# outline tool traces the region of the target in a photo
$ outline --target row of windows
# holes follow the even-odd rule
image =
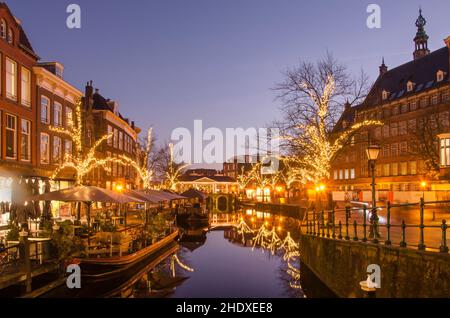
[[[120,150],[124,150],[128,152],[128,153],[132,153],[133,151],[133,139],[128,135],[124,133],[116,128],[111,127],[113,126],[108,125],[107,128],[107,133],[112,136],[112,137],[108,139],[107,144],[110,146]]]
[[[398,104],[393,106],[387,107],[383,107],[382,110],[366,112],[361,114],[364,119],[381,119],[385,118],[414,111],[420,108],[425,108],[431,105],[436,105],[440,103],[446,103],[450,102],[450,94],[447,92],[442,92],[442,93],[424,97],[419,99],[412,100],[406,103]]]
[[[60,164],[63,158],[62,139],[58,136],[53,136],[53,142],[51,148],[50,141],[50,136],[45,133],[40,133],[40,164],[50,164],[51,159],[54,164]],[[73,151],[72,141],[68,139],[64,139],[64,154],[65,158],[72,155]]]
[[[418,165],[417,161],[412,161],[408,162],[392,163],[382,164],[378,164],[376,167],[376,175],[380,177],[395,176],[416,175],[418,172]]]
[[[18,100],[18,64],[13,60],[7,57],[5,63],[6,67],[6,72],[5,76],[6,82],[6,97],[10,100],[17,102]],[[24,106],[31,107],[31,71],[21,65],[20,69],[21,73],[21,79],[20,83],[21,87],[21,96],[20,103]],[[0,59],[1,61],[1,54]]]
[[[19,120],[17,116],[7,113],[5,115],[5,155],[6,159],[17,160],[18,156],[18,147],[20,147],[20,160],[26,162],[31,162],[31,122],[23,118]],[[0,132],[2,131],[0,128]],[[0,135],[1,138],[1,132]]]
[[[333,175],[333,179],[336,180],[342,180],[355,179],[356,177],[354,168],[350,169],[346,169],[334,170]]]
[[[403,142],[388,144],[383,145],[381,150],[380,153],[380,157],[394,157],[408,155],[409,151],[408,147],[408,143],[407,141],[403,141]]]
[[[51,124],[51,104],[50,99],[44,96],[41,96],[41,122],[48,125]],[[63,107],[61,103],[54,101],[53,104],[53,125],[59,127],[64,125],[63,120]],[[65,123],[66,127],[70,128],[73,124],[73,112],[71,107],[65,106]]]

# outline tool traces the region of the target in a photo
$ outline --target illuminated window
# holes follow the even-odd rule
[[[444,77],[444,72],[441,70],[440,69],[437,73],[437,82],[439,82],[443,81]]]
[[[70,107],[66,107],[65,110],[66,125],[68,128],[72,128],[73,126],[73,112],[71,108]]]
[[[65,158],[70,159],[72,157],[73,151],[73,144],[71,140],[66,139],[64,142],[64,152]]]
[[[390,174],[390,164],[384,164],[383,167],[383,176],[389,176]]]
[[[7,114],[6,115],[6,149],[6,158],[11,159],[16,159],[17,157],[17,117],[13,115]]]
[[[60,163],[62,158],[62,145],[61,138],[57,136],[54,136],[53,139],[53,163]]]
[[[6,93],[8,98],[12,100],[17,101],[17,63],[12,60],[8,58],[6,58]]]
[[[49,135],[45,133],[41,133],[40,138],[40,160],[41,164],[49,164],[50,154],[50,148],[49,139]]]
[[[123,132],[121,131],[119,131],[119,149],[122,150],[123,150]]]
[[[446,166],[450,166],[450,138],[444,138],[440,140],[440,158],[441,166],[448,167]]]
[[[417,174],[417,161],[412,161],[409,163],[410,169],[410,174],[414,175]]]
[[[355,169],[353,168],[351,169],[350,170],[350,179],[355,179],[356,178],[355,173]]]
[[[114,130],[114,148],[116,148],[117,150],[119,142],[118,134],[118,131],[115,127]]]
[[[21,69],[21,101],[22,105],[29,107],[31,106],[31,72],[27,69],[23,67]]]
[[[408,81],[407,84],[407,92],[411,92],[414,88],[414,83],[410,81]]]
[[[21,150],[21,157],[22,161],[30,161],[31,159],[31,122],[27,120],[23,119],[21,121],[21,134],[20,138]]]
[[[391,170],[393,171],[391,171],[393,176],[397,176],[398,174],[398,163],[392,163],[391,166]]]
[[[408,174],[407,167],[407,162],[401,162],[400,165],[400,174],[402,175],[406,175]]]
[[[113,133],[113,129],[109,124],[107,127],[107,133],[110,137],[109,139],[108,137],[107,144],[110,146],[114,145],[113,144],[113,138],[114,140]]]

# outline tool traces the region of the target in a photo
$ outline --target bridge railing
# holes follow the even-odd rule
[[[445,219],[437,220],[435,214],[450,214],[450,201],[435,201],[425,202],[422,198],[419,203],[397,204],[388,203],[384,206],[377,207],[378,222],[371,222],[372,208],[368,206],[357,208],[348,207],[344,209],[338,209],[318,211],[307,211],[301,226],[306,227],[306,234],[333,239],[398,246],[402,248],[414,248],[421,250],[437,251],[443,253],[449,253],[447,234],[448,225]]]

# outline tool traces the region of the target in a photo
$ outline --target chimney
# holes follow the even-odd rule
[[[450,36],[449,36],[445,39],[444,40],[444,41],[446,45],[449,49],[450,51]]]
[[[93,93],[92,81],[88,81],[85,88],[85,97],[88,98],[92,97]]]
[[[97,87],[95,90],[95,94],[99,94],[99,89]]]
[[[131,121],[131,126],[133,130],[135,127],[135,122],[133,121]]]
[[[350,109],[351,107],[351,105],[348,100],[347,100],[345,104],[344,105],[344,111],[346,111]]]

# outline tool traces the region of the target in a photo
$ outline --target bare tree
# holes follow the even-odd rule
[[[367,76],[362,69],[358,77],[352,77],[346,67],[338,62],[328,51],[327,54],[315,64],[307,61],[302,61],[298,66],[291,68],[284,72],[284,81],[276,85],[274,89],[277,93],[277,98],[281,103],[282,119],[275,122],[275,126],[280,129],[282,135],[297,136],[302,136],[304,132],[303,128],[311,125],[318,126],[320,120],[324,119],[325,134],[330,134],[337,121],[342,113],[344,104],[347,102],[351,105],[359,104],[366,96],[370,87]],[[320,110],[317,102],[311,99],[311,95],[318,96],[325,96],[329,77],[334,79],[335,86],[333,91],[329,98],[327,114],[323,117],[319,114]],[[298,144],[294,143],[289,140],[285,140],[284,145],[290,153],[301,153],[302,149],[298,149]]]

